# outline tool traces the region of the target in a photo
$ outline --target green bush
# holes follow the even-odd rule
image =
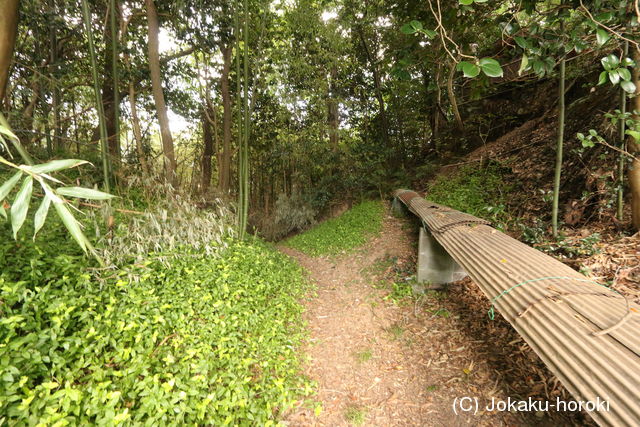
[[[460,168],[452,175],[447,176],[441,175],[434,181],[428,190],[426,199],[478,217],[486,219],[492,222],[497,226],[502,228],[511,220],[507,207],[507,195],[515,189],[515,185],[508,176],[508,170],[496,162],[492,162],[485,166],[474,164],[465,166]]]
[[[104,273],[104,279],[98,280],[85,272],[83,258],[49,253],[10,241],[13,246],[3,253],[0,283],[0,419],[15,425],[115,424],[120,423],[158,425],[190,423],[216,425],[272,424],[279,413],[292,405],[300,395],[311,393],[309,381],[300,376],[297,351],[303,332],[300,319],[302,309],[298,301],[307,286],[300,268],[285,257],[261,243],[233,243],[217,257],[211,258],[195,251],[187,252],[166,269],[160,261],[147,260],[143,265]],[[15,262],[23,267],[10,268]]]
[[[330,219],[303,233],[286,240],[286,245],[311,255],[316,256],[334,254],[356,248],[365,244],[371,236],[379,233],[382,227],[383,207],[381,201],[364,201],[336,218]]]

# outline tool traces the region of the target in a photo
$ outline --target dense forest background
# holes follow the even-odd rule
[[[597,103],[597,111],[581,114],[581,123],[568,123],[564,136],[574,142],[578,131],[585,135],[580,161],[602,154],[603,140],[611,158],[599,178],[605,180],[612,197],[626,186],[622,178],[631,158],[623,155],[619,166],[612,151],[625,149],[616,122],[636,126],[617,92],[635,92],[632,74],[637,16],[632,2],[581,1],[436,2],[249,1],[244,4],[223,1],[173,2],[50,2],[5,1],[7,28],[17,24],[15,55],[2,96],[4,113],[23,146],[38,161],[71,157],[90,160],[96,167],[80,176],[84,185],[104,187],[108,180],[120,188],[141,177],[147,186],[167,182],[177,191],[211,200],[247,200],[250,228],[273,240],[305,227],[330,212],[333,205],[363,194],[385,194],[399,186],[417,185],[421,190],[438,169],[535,118],[557,113],[559,79],[563,81],[569,105],[585,98]],[[561,187],[566,193],[580,193],[586,189],[571,172]],[[597,122],[597,112],[614,113],[613,120]]]

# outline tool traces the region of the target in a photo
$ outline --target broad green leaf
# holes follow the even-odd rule
[[[421,22],[416,20],[414,20],[406,24],[401,27],[401,31],[405,34],[413,34],[423,29],[423,26]]]
[[[544,67],[544,62],[536,58],[533,62],[533,72],[540,76],[544,75],[545,72]]]
[[[79,224],[73,215],[68,209],[64,203],[53,203],[56,210],[63,223],[74,239],[83,250],[86,254],[87,250],[86,241],[87,241],[85,236],[81,229]]]
[[[621,88],[626,92],[632,94],[636,92],[636,86],[633,82],[624,80],[626,81],[621,81],[620,84]]]
[[[402,33],[410,35],[410,34],[414,34],[416,31],[410,23],[408,23],[401,26],[400,30]]]
[[[22,172],[18,172],[15,174],[1,186],[0,187],[0,202],[4,200],[11,191],[19,181],[21,176],[22,176]]]
[[[436,38],[437,34],[435,31],[429,29],[425,29],[421,31],[430,39]]]
[[[599,76],[598,86],[604,84],[607,80],[607,75],[608,75],[607,71],[602,71]]]
[[[626,57],[621,61],[621,65],[627,67],[635,67],[635,61],[634,61],[630,58]]]
[[[520,67],[518,71],[518,75],[520,75],[527,69],[529,61],[528,60],[528,56],[525,54],[523,54]]]
[[[468,6],[472,4],[473,4],[474,0],[459,0],[459,4],[463,5]]]
[[[601,62],[604,68],[608,71],[612,70],[618,67],[619,63],[619,58],[616,56],[612,54],[608,55],[608,56],[601,58]]]
[[[51,202],[51,198],[47,195],[45,195],[44,199],[35,214],[34,221],[34,236],[33,234],[34,241],[37,234],[44,224],[46,219]]]
[[[626,130],[625,133],[633,138],[636,142],[640,142],[640,132],[638,131],[630,130]]]
[[[529,44],[527,40],[525,38],[518,36],[514,37],[516,44],[522,48],[523,49],[527,49],[529,48]]]
[[[465,77],[472,78],[476,77],[480,73],[480,69],[477,65],[470,63],[466,61],[461,61],[461,62],[457,64],[457,66],[458,70],[462,71]]]
[[[479,66],[486,75],[490,77],[503,77],[503,71],[498,61],[494,59],[490,58],[482,58],[479,62]]]
[[[63,187],[56,189],[57,193],[61,195],[70,197],[86,199],[95,200],[107,200],[113,198],[114,196],[110,194],[96,190],[86,188],[78,187]]]
[[[620,77],[616,70],[611,70],[613,71],[609,71],[608,74],[609,79],[613,85],[615,85],[619,83],[620,79]]]
[[[27,176],[24,180],[22,185],[11,207],[11,220],[14,239],[17,239],[17,233],[23,225],[27,215],[29,207],[29,203],[31,198],[33,185],[33,179],[31,176]]]
[[[631,74],[629,70],[625,68],[619,68],[618,67],[617,72],[622,80],[626,81],[630,81],[631,79]]]
[[[74,159],[67,159],[63,160],[55,160],[42,164],[28,167],[29,170],[35,173],[47,173],[75,167],[80,165],[90,163],[84,160]]]
[[[605,30],[601,28],[598,28],[596,32],[596,38],[598,46],[601,46],[605,44],[611,37],[611,35]]]
[[[416,20],[414,20],[410,22],[410,24],[416,31],[418,30],[422,30],[423,28],[423,26],[421,22]]]

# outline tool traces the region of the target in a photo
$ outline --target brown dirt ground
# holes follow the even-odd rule
[[[445,292],[431,292],[419,297],[394,298],[393,284],[403,281],[414,273],[417,241],[417,227],[410,219],[399,219],[386,214],[382,233],[359,251],[334,258],[314,258],[283,246],[281,250],[299,261],[316,284],[317,294],[304,302],[310,337],[303,351],[308,357],[304,373],[318,383],[316,400],[323,406],[320,415],[315,415],[313,406],[303,402],[284,417],[285,424],[295,426],[454,426],[579,425],[590,424],[588,418],[579,414],[486,412],[481,409],[492,399],[556,399],[570,400],[570,396],[512,328],[501,317],[491,322],[487,317],[488,301],[469,279],[453,285]],[[475,415],[453,413],[453,400],[465,396],[480,398],[481,410]]]

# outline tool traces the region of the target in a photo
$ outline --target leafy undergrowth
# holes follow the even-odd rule
[[[492,162],[483,167],[477,164],[468,165],[460,168],[452,175],[439,175],[427,191],[427,199],[432,201],[472,215],[492,221],[499,228],[504,228],[512,219],[508,212],[507,203],[507,198],[510,193],[517,190],[513,180],[508,175],[508,170],[496,162]]]
[[[153,257],[139,265],[103,273],[101,279],[88,273],[85,267],[89,262],[53,230],[48,235],[51,245],[10,241],[8,227],[1,233],[0,262],[0,419],[15,425],[115,424],[119,423],[236,425],[248,424],[269,425],[301,396],[311,394],[312,386],[299,372],[297,349],[304,332],[300,322],[301,306],[297,301],[307,287],[300,268],[287,258],[260,242],[232,242],[215,259],[190,249],[173,261],[170,269]],[[77,255],[60,255],[67,249]]]
[[[364,245],[371,236],[379,233],[382,227],[383,207],[381,201],[363,201],[338,217],[328,220],[305,232],[289,239],[284,243],[288,246],[313,256],[328,255],[350,250]]]

